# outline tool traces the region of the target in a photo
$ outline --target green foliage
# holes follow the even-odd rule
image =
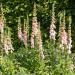
[[[37,49],[32,49],[28,48],[26,49],[23,47],[22,47],[16,52],[7,56],[5,55],[6,56],[1,56],[0,63],[1,63],[0,68],[0,73],[2,73],[4,75],[62,75],[60,74],[65,75],[74,75],[74,70],[70,68],[73,67],[69,65],[73,64],[73,62],[70,56],[70,55],[67,54],[66,49],[65,52],[62,52],[62,49],[56,48],[54,42],[53,44],[51,40],[51,43],[47,43],[47,47],[43,49],[45,50],[44,51],[45,59],[43,60],[41,59],[39,53]]]
[[[28,69],[24,69],[26,68],[20,66],[20,62],[19,64],[16,60],[15,62],[15,59],[13,60],[8,57],[10,56],[0,56],[0,75],[19,75],[23,74],[21,75],[29,74],[27,70]]]
[[[63,0],[65,1],[61,0],[1,0],[0,2],[2,3],[3,7],[3,12],[6,19],[6,24],[9,30],[10,29],[11,29],[11,33],[13,45],[15,49],[15,51],[11,54],[7,55],[3,54],[0,52],[0,75],[74,75],[75,73],[74,74],[75,69],[73,70],[71,70],[70,65],[71,64],[73,63],[75,59],[74,58],[73,62],[71,58],[70,55],[68,55],[66,51],[64,52],[63,53],[62,49],[57,48],[56,44],[53,43],[53,41],[49,41],[48,38],[48,33],[51,17],[52,5],[54,1],[56,2],[55,6],[55,10],[56,14],[55,14],[57,22],[56,21],[57,29],[59,28],[58,24],[59,24],[58,20],[58,16],[61,16],[62,18],[62,14],[58,13],[62,11],[62,10],[66,10],[66,16],[68,16],[71,12],[70,13],[71,9],[71,6],[73,2],[70,3],[70,0]],[[27,21],[26,24],[28,27],[26,28],[30,30],[28,32],[29,34],[29,39],[30,37],[30,33],[29,33],[31,31],[31,26],[32,16],[33,12],[32,14],[34,3],[34,2],[36,3],[37,15],[38,21],[40,21],[41,25],[42,34],[44,47],[44,52],[45,58],[43,61],[40,57],[39,52],[37,49],[25,48],[24,49],[24,44],[23,46],[22,42],[18,42],[17,33],[17,28],[18,20],[18,16],[19,18],[20,16],[22,23],[24,19]],[[74,38],[73,39],[73,47],[75,46],[74,43]],[[74,30],[74,26],[73,24],[72,30]],[[75,37],[73,34],[72,33],[72,37],[73,37]],[[6,32],[8,31],[6,27],[5,30],[6,28]],[[36,11],[34,15],[35,17],[36,13]],[[74,33],[74,31],[71,32]],[[29,26],[30,28],[28,28]],[[28,42],[30,42],[29,40]]]

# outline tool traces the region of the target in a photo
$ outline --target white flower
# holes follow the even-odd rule
[[[50,32],[50,39],[51,39],[55,40],[55,36],[56,34],[55,30],[51,29]]]
[[[43,60],[45,57],[43,51],[41,49],[40,55]]]
[[[71,54],[71,50],[68,50],[68,54]]]
[[[4,25],[3,21],[1,19],[0,21],[0,32],[3,33]]]

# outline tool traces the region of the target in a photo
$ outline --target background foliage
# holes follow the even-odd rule
[[[0,3],[2,3],[4,10],[3,8],[4,15],[6,19],[6,25],[11,29],[11,33],[13,44],[14,49],[15,47],[14,53],[8,55],[4,55],[0,56],[0,62],[3,64],[0,64],[0,74],[7,75],[74,75],[72,71],[69,71],[66,64],[68,64],[72,62],[70,58],[67,54],[61,54],[61,50],[57,52],[55,52],[55,48],[53,47],[57,47],[51,44],[53,43],[49,43],[48,40],[49,36],[48,38],[49,32],[48,34],[49,30],[49,27],[51,19],[51,15],[52,5],[54,1],[56,1],[55,9],[56,15],[55,13],[56,17],[56,25],[57,29],[56,31],[58,32],[59,25],[58,14],[60,11],[65,10],[66,10],[66,17],[70,15],[71,13],[72,17],[72,36],[73,44],[72,42],[73,47],[72,48],[72,52],[75,52],[74,47],[75,49],[75,37],[74,39],[75,35],[73,34],[75,34],[74,30],[75,30],[74,22],[75,18],[75,8],[74,10],[75,6],[74,4],[75,2],[73,0],[1,0]],[[31,26],[32,18],[32,14],[34,2],[36,2],[37,8],[37,17],[39,22],[40,20],[41,26],[42,35],[44,47],[45,60],[42,60],[40,59],[38,51],[36,49],[32,49],[32,51],[29,47],[29,49],[25,49],[23,44],[18,42],[17,33],[17,27],[18,21],[18,17],[21,17],[21,21],[23,24],[23,19],[27,19],[27,14],[29,17],[29,22],[30,28]],[[69,62],[65,64],[66,61],[70,61]],[[30,32],[31,34],[31,29],[31,27],[29,33]],[[59,60],[60,58],[60,61],[57,61]],[[67,28],[67,23],[66,26]],[[64,55],[63,57],[61,56]],[[55,60],[56,58],[57,60]]]

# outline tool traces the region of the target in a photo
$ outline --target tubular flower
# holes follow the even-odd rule
[[[23,41],[23,35],[21,30],[22,29],[18,30],[18,36],[19,40]]]
[[[1,3],[1,7],[0,5],[1,9],[0,20],[0,32],[3,33],[4,25],[4,17],[2,4]]]
[[[68,47],[67,45],[68,49],[68,53],[70,54],[71,52],[72,44],[71,46],[72,41],[70,37],[68,40]]]
[[[4,43],[4,48],[3,48],[6,54],[8,54],[9,51],[8,50],[7,40],[5,38]]]
[[[38,46],[39,50],[40,50],[44,49],[42,47],[42,41],[41,34],[42,33],[38,32],[36,37],[37,39]]]
[[[43,60],[45,57],[43,51],[41,49],[40,54],[40,56]]]
[[[8,50],[12,50],[10,51],[14,50],[13,46],[12,45],[11,38],[8,36],[7,40]]]
[[[18,39],[21,41],[23,41],[23,34],[21,30],[21,22],[19,17],[18,24],[18,34],[17,32],[18,36]]]
[[[61,44],[63,45],[67,45],[67,32],[66,34],[65,30],[62,30],[60,37],[61,37]]]
[[[3,33],[4,25],[4,23],[2,19],[1,18],[0,16],[0,32]]]
[[[33,44],[34,45],[34,43],[33,43],[34,41],[34,37],[36,37],[38,31],[37,26],[38,28],[37,23],[37,17],[33,17],[32,23],[32,27],[31,40],[31,48],[34,48]]]
[[[49,30],[51,31],[49,32],[50,34],[50,39],[56,40],[55,39],[55,37],[56,33],[54,29],[53,28]]]
[[[40,56],[43,60],[45,57],[43,51],[42,40],[40,28],[40,22],[38,25],[38,30],[36,38],[39,51]]]
[[[38,28],[37,30],[38,26],[37,23],[38,25],[37,20],[36,14],[37,16],[36,9],[36,4],[34,2],[33,14],[32,23],[32,27],[31,40],[31,48],[34,48],[35,46],[34,42],[35,43],[34,41],[38,31]]]
[[[52,18],[50,28],[49,32],[50,34],[49,38],[50,36],[50,39],[55,40],[56,32],[55,31],[56,25],[55,27],[55,22],[56,18],[55,20],[55,14],[54,9],[55,3],[53,3],[52,8]]]
[[[59,34],[60,38],[60,45],[64,51],[65,48],[67,48],[68,40],[68,35],[65,29],[65,11],[64,9],[63,14],[60,14],[60,36]]]
[[[31,37],[31,48],[34,48],[34,34],[32,32]]]
[[[3,44],[4,32],[4,20],[1,16],[0,18],[0,31],[1,35],[0,33],[1,39],[1,43]]]
[[[26,47],[27,47],[28,37],[28,19],[27,17],[27,22],[25,18],[24,20],[23,31],[21,27],[21,22],[19,17],[18,24],[18,37],[21,42],[22,40],[25,46]]]
[[[29,28],[29,18],[27,14],[27,19],[28,20],[24,19],[23,32],[23,41],[26,48],[27,46],[28,40]]]
[[[23,33],[23,41],[26,48],[27,46],[27,32],[25,30]]]
[[[38,27],[37,24],[38,24],[37,21],[37,17],[33,17],[32,24],[32,31],[36,37],[38,31],[37,28]]]
[[[4,42],[3,46],[5,46],[3,48],[6,54],[8,54],[10,50],[11,53],[14,49],[12,45],[11,37],[9,35],[11,34],[7,33],[9,34],[6,34],[4,38]],[[9,31],[8,30],[8,32],[9,32]]]
[[[69,17],[69,21],[68,32],[68,53],[70,54],[71,53],[72,43],[71,32],[71,27],[72,19],[70,15]]]

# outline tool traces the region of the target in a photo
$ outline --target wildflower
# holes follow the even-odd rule
[[[31,37],[31,48],[34,48],[34,34],[32,32]]]
[[[4,24],[2,20],[0,16],[0,32],[3,33],[4,25]]]
[[[37,23],[38,25],[37,20],[36,14],[37,16],[36,9],[36,4],[34,2],[33,14],[32,23],[32,27],[31,40],[31,48],[32,48],[36,47],[34,46],[35,40],[34,42],[36,35],[37,37],[38,28],[37,30],[38,26]]]
[[[70,54],[71,53],[72,43],[71,32],[71,24],[72,20],[70,15],[69,17],[69,21],[68,32],[68,47],[67,45],[68,49],[68,53]]]
[[[40,23],[38,23],[38,28],[37,37],[36,35],[37,44],[39,51],[40,56],[43,60],[45,57],[43,51],[42,40],[40,28]]]
[[[23,41],[23,34],[21,28],[21,21],[19,17],[18,22],[18,34],[17,32],[18,36],[18,39],[21,41]]]
[[[27,32],[25,30],[23,33],[23,41],[26,48],[27,46]]]
[[[68,40],[68,36],[66,31],[65,30],[65,9],[62,15],[62,12],[60,15],[60,31],[59,29],[60,36],[59,34],[60,38],[60,42],[63,49],[65,49],[65,46],[67,49],[67,45],[68,41],[66,40]]]
[[[19,40],[23,41],[23,34],[21,30],[22,29],[18,30],[18,36]]]
[[[34,48],[34,42],[33,44],[34,40],[34,37],[36,37],[38,31],[37,26],[38,28],[37,23],[37,18],[35,17],[33,17],[32,22],[32,27],[31,40],[31,48]]]
[[[11,38],[8,36],[7,40],[8,50],[14,50],[14,47],[13,49]]]
[[[7,41],[4,42],[4,47],[3,48],[6,54],[8,54],[9,50],[8,52],[8,48]]]
[[[53,3],[52,8],[52,20],[51,20],[50,31],[49,29],[50,37],[49,35],[50,39],[55,40],[56,33],[55,30],[56,26],[55,25],[56,18],[55,20],[55,12],[54,11],[55,3]]]
[[[4,41],[3,48],[6,54],[8,54],[10,50],[12,52],[14,49],[12,45],[11,38],[7,35],[6,37],[5,35]]]
[[[32,31],[36,37],[37,31],[38,33],[37,27],[38,29],[37,23],[38,25],[37,21],[37,17],[33,17],[32,24]]]
[[[71,54],[71,50],[68,50],[67,53],[70,54]]]
[[[70,71],[73,71],[75,67],[73,63],[69,65],[68,66]]]
[[[45,59],[45,57],[43,51],[41,49],[40,53],[40,57],[43,59]]]
[[[67,45],[67,34],[63,28],[62,26],[62,30],[60,34],[61,44],[63,45]]]
[[[54,29],[51,29],[50,32],[50,39],[56,40],[55,39],[55,37],[56,33]]]

